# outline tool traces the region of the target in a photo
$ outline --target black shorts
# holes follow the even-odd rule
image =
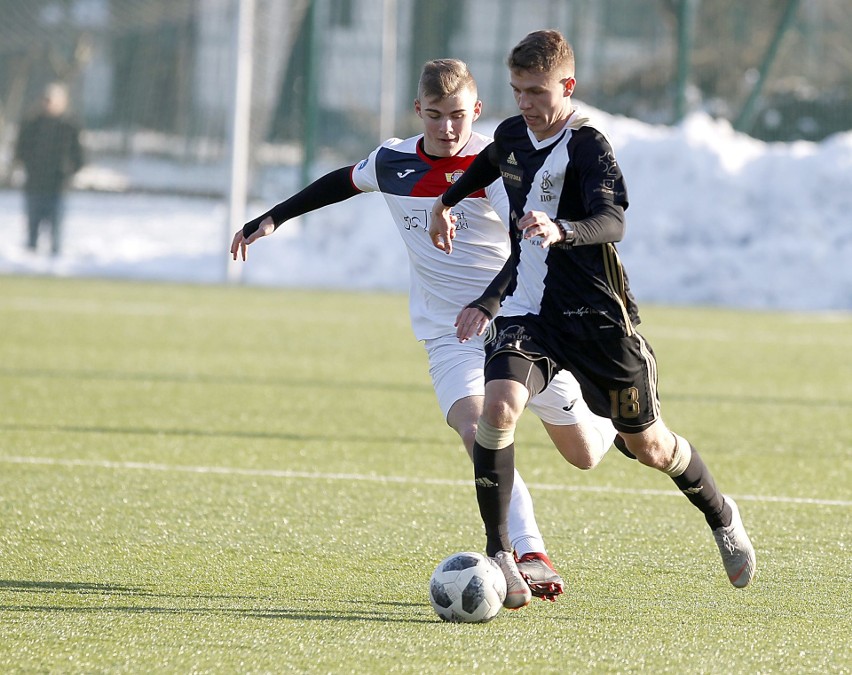
[[[657,387],[657,362],[649,344],[637,333],[632,336],[600,340],[574,340],[533,315],[521,317],[497,317],[490,328],[486,341],[485,380],[507,379],[519,382],[528,388],[532,396],[542,391],[560,369],[569,370],[579,382],[585,402],[595,414],[611,419],[616,429],[628,433],[640,432],[653,424],[661,416]],[[539,375],[531,374],[534,369]]]

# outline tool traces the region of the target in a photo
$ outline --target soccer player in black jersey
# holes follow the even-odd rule
[[[705,462],[687,440],[668,429],[662,420],[657,389],[657,364],[651,347],[636,330],[640,318],[615,246],[625,233],[624,212],[629,205],[624,180],[608,139],[572,105],[575,60],[570,46],[558,31],[542,30],[528,34],[509,55],[510,81],[520,114],[498,125],[493,141],[433,206],[430,233],[434,246],[450,255],[456,230],[450,208],[467,195],[501,175],[510,202],[512,255],[482,296],[462,309],[457,318],[457,336],[462,342],[488,329],[485,399],[473,451],[477,499],[486,530],[488,555],[507,549],[506,514],[514,467],[514,428],[528,400],[564,368],[573,373],[592,412],[611,418],[620,438],[618,445],[645,465],[666,473],[706,519],[717,543],[730,582],[739,589],[750,584],[756,569],[755,554],[734,501],[720,492]],[[502,302],[502,312],[489,326]]]
[[[466,450],[471,453],[484,394],[483,366],[485,355],[482,337],[461,344],[456,338],[454,322],[459,307],[482,294],[512,250],[503,220],[508,212],[508,200],[500,180],[496,178],[484,190],[460,202],[454,212],[465,221],[452,260],[433,247],[426,230],[426,219],[433,202],[492,140],[472,130],[482,108],[475,81],[466,64],[456,59],[437,59],[423,65],[414,108],[422,123],[422,132],[407,139],[389,138],[360,163],[330,172],[243,226],[235,233],[231,248],[232,257],[246,259],[247,246],[274,232],[279,225],[295,217],[367,192],[381,192],[408,253],[411,267],[410,314],[414,336],[424,344],[438,402],[447,424],[457,432]],[[565,370],[528,406],[541,420],[554,445],[569,462],[582,469],[592,469],[609,449],[616,431],[608,418],[592,415],[581,396],[579,383]],[[535,518],[532,499],[520,475],[515,476],[509,508],[508,535],[518,557],[499,555],[504,565],[518,568],[525,579],[509,587],[503,606],[518,608],[529,603],[532,595],[551,600],[563,592],[564,584],[546,553],[544,541]],[[465,279],[458,279],[457,266],[467,269]]]

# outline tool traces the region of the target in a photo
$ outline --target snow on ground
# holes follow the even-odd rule
[[[767,144],[734,132],[728,123],[695,113],[677,127],[655,126],[595,112],[609,134],[626,179],[630,200],[627,235],[618,247],[639,303],[694,304],[748,308],[852,311],[852,132],[836,135],[820,143]],[[134,192],[72,191],[67,202],[64,253],[56,259],[23,250],[23,198],[17,191],[0,191],[0,274],[41,274],[218,283],[239,277],[242,283],[291,287],[406,290],[408,281],[407,258],[379,194],[362,195],[291,222],[249,249],[248,264],[230,262],[226,252],[238,224],[227,225],[227,206],[223,200]],[[224,172],[155,165],[137,161],[131,166],[94,164],[80,178],[89,184],[149,188],[224,184]],[[280,173],[263,177],[262,200],[251,203],[247,217],[252,217],[289,195],[294,182]],[[482,122],[475,128],[488,134],[496,123]]]

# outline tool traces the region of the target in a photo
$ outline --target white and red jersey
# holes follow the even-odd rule
[[[452,256],[435,248],[428,234],[429,220],[434,202],[466,170],[477,154],[491,142],[490,138],[474,132],[469,141],[457,156],[433,159],[425,154],[422,147],[423,134],[403,140],[394,138],[385,142],[352,169],[351,179],[354,186],[363,192],[378,191],[382,193],[408,252],[410,264],[410,285],[409,302],[412,327],[417,340],[424,340],[455,333],[454,321],[461,309],[480,296],[503,265],[511,250],[505,222],[508,222],[508,198],[500,180],[462,200],[451,211],[457,219]]]

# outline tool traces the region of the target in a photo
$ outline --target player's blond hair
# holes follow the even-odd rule
[[[418,98],[422,100],[426,98],[435,98],[442,100],[466,91],[472,91],[475,97],[477,93],[477,85],[466,63],[457,59],[434,59],[426,62],[423,66],[418,86]]]
[[[534,73],[549,73],[554,72],[562,76],[574,76],[575,63],[573,49],[561,33],[556,30],[538,30],[527,34],[512,50],[507,60],[508,67],[513,71],[526,71]]]

